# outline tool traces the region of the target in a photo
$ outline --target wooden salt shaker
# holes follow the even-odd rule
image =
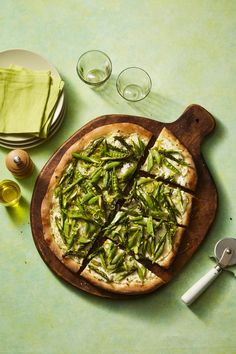
[[[25,150],[17,149],[13,150],[7,155],[5,160],[6,166],[11,173],[17,178],[22,179],[30,176],[33,172],[34,166],[32,161],[29,155]]]

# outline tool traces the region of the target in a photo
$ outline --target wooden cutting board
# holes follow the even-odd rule
[[[164,126],[171,130],[175,135],[188,149],[192,155],[196,165],[198,176],[198,182],[191,215],[191,221],[185,233],[176,258],[169,269],[165,270],[157,265],[151,265],[152,271],[163,278],[166,284],[179,272],[196,251],[205,238],[215,218],[217,207],[217,192],[216,187],[201,153],[201,144],[205,136],[212,132],[215,127],[215,122],[211,114],[199,105],[190,105],[184,112],[174,123],[164,123],[142,117],[126,115],[105,115],[97,118],[91,121],[79,130],[72,136],[56,151],[43,168],[36,181],[32,197],[30,215],[32,232],[35,244],[42,258],[52,271],[58,276],[72,285],[88,293],[103,297],[114,298],[129,298],[134,296],[114,294],[96,287],[92,285],[80,276],[72,272],[61,263],[48,247],[43,236],[42,223],[40,211],[42,201],[46,192],[51,177],[60,160],[69,147],[84,135],[94,129],[103,125],[120,122],[127,122],[137,124],[152,132],[157,137]]]

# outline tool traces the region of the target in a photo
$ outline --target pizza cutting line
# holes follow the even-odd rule
[[[127,252],[127,250],[122,244],[117,241],[112,239],[108,237],[110,236],[104,237],[104,230],[112,221],[114,217],[121,209],[125,202],[125,198],[127,197],[131,190],[133,186],[135,180],[138,174],[145,177],[154,179],[162,182],[166,185],[170,186],[173,188],[179,188],[185,192],[195,195],[193,191],[180,185],[164,179],[160,177],[157,178],[153,175],[147,172],[141,170],[141,166],[143,165],[147,158],[150,150],[154,145],[158,137],[152,136],[147,146],[143,155],[140,159],[137,166],[135,173],[133,175],[133,183],[131,180],[128,184],[123,194],[123,198],[117,201],[116,207],[114,213],[110,217],[108,221],[104,226],[98,236],[93,246],[90,250],[88,254],[85,258],[79,272],[80,275],[87,266],[91,258],[90,256],[108,239],[112,240],[114,242],[123,250],[128,254],[135,258],[136,256],[133,251]],[[153,263],[148,260],[144,258],[145,259],[138,259],[139,262],[145,266],[151,271],[155,274],[160,277],[166,282],[170,279],[170,275],[166,269],[156,263],[155,264],[155,272],[153,267]],[[177,227],[178,226],[184,229],[188,226],[177,223]],[[161,219],[153,217],[154,220],[159,221]]]
[[[170,180],[165,179],[162,177],[158,177],[153,174],[150,173],[145,171],[140,170],[139,173],[141,177],[145,177],[155,179],[157,181],[159,181],[166,185],[168,185],[173,188],[179,188],[183,191],[190,194],[195,197],[196,193],[191,189],[185,187],[181,185]]]
[[[182,170],[188,171],[188,164],[184,161],[180,151],[185,151],[183,146],[173,138],[172,133],[163,129],[164,134],[154,137],[151,133],[136,125],[124,123],[96,129],[72,146],[67,152],[55,172],[50,183],[47,195],[42,206],[42,213],[44,221],[45,239],[53,251],[64,264],[74,272],[78,272],[93,282],[87,267],[94,252],[100,247],[103,253],[95,255],[93,261],[99,263],[110,248],[115,249],[124,261],[126,266],[123,272],[133,269],[139,274],[140,279],[144,278],[144,273],[148,277],[150,289],[154,286],[160,286],[161,279],[157,278],[153,279],[150,273],[138,265],[137,260],[148,258],[153,263],[158,263],[155,269],[159,275],[162,267],[167,268],[175,257],[184,231],[177,219],[173,222],[173,218],[178,210],[172,201],[169,194],[183,204],[182,198],[186,198],[184,188],[190,189],[195,184],[183,176],[179,179],[173,179],[175,186],[171,186],[168,177],[178,177],[179,172],[177,167],[182,166]],[[136,150],[135,156],[142,151],[144,143],[138,138],[138,143],[123,139],[122,134],[131,134],[139,129],[140,136],[148,141],[145,148],[139,158],[126,164],[131,172],[127,183],[123,183],[122,193],[120,196],[116,168],[124,172],[123,156],[130,155],[132,148]],[[73,231],[79,217],[80,223],[80,233],[89,226],[91,239],[79,236],[79,242],[86,246],[82,250],[82,267],[73,260],[73,251],[63,252],[62,241],[73,245],[76,235]],[[61,208],[62,216],[56,214],[55,218],[57,233],[52,239],[51,230],[51,222],[48,217],[48,207],[47,198],[53,201],[54,189],[57,184],[56,193],[59,198],[55,205],[56,209]],[[168,210],[157,210],[161,217],[152,210],[156,201],[153,195],[155,188],[155,193],[161,189]],[[97,159],[96,150],[101,141],[105,141],[101,148],[106,151],[111,149],[112,155],[102,155],[103,167],[97,167]],[[113,131],[117,127],[117,134],[107,143],[103,136],[107,132]],[[140,231],[145,233],[146,242],[141,241],[142,251],[137,250],[137,241],[140,236]],[[108,183],[108,177],[110,181],[110,187],[117,197],[109,195],[109,190],[103,194],[103,185]],[[67,207],[68,201],[76,197],[78,192],[83,202],[78,201],[71,203],[72,209]],[[104,202],[109,215],[108,219],[99,209]],[[69,165],[58,186],[57,178],[64,170],[69,161]],[[117,140],[127,150],[124,155],[124,149],[115,148]],[[93,209],[97,219],[91,220],[88,213]],[[124,242],[130,227],[132,231],[131,237]],[[170,146],[165,146],[165,139],[175,142]],[[120,284],[121,292],[126,292],[124,285]],[[164,173],[165,184],[157,180],[162,178]],[[159,172],[161,163],[164,167],[160,176]],[[167,214],[168,218],[165,222],[161,219]],[[98,182],[103,174],[103,184]],[[84,150],[85,146],[92,141],[93,143]],[[116,249],[115,243],[119,244],[120,250]],[[85,210],[83,205],[84,201],[88,205]],[[175,242],[172,247],[172,237],[175,237]],[[147,214],[143,211],[143,207],[147,208]],[[146,196],[144,201],[141,189]],[[136,255],[131,260],[129,255]],[[147,291],[144,285],[141,290]],[[74,160],[70,163],[72,154]],[[187,159],[191,159],[186,152]],[[125,255],[121,248],[125,248]],[[146,172],[149,176],[143,177]],[[155,240],[156,236],[158,240],[157,245]],[[99,268],[100,273],[105,273]],[[123,218],[123,223],[119,221]],[[119,238],[123,236],[123,241]]]
[[[115,209],[109,216],[108,220],[107,221],[98,235],[95,241],[86,257],[84,259],[82,263],[81,267],[78,272],[78,274],[81,274],[88,264],[90,259],[90,255],[94,253],[96,249],[97,249],[109,238],[102,236],[105,234],[104,233],[103,229],[107,229],[105,228],[111,223],[114,218],[116,214],[122,207],[125,201],[125,197],[128,196],[129,193],[133,185],[133,182],[136,176],[147,157],[149,152],[149,149],[155,144],[156,138],[154,135],[152,135],[144,151],[144,153],[139,160],[135,171],[133,175],[133,180],[128,182],[128,183],[122,195],[122,198],[117,200],[116,204]],[[126,250],[122,247],[123,246],[118,244],[121,248],[121,249]]]

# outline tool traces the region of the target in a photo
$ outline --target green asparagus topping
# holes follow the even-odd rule
[[[105,281],[109,281],[120,282],[129,276],[136,272],[141,282],[143,283],[146,277],[147,269],[136,261],[135,259],[129,256],[123,251],[118,248],[114,243],[110,241],[106,241],[105,244],[93,253],[92,257],[90,257],[89,269],[95,272],[101,276]]]
[[[113,169],[114,168],[115,168],[121,165],[122,162],[120,161],[115,161],[111,162],[105,165],[104,168],[104,169],[108,171]]]
[[[91,176],[91,182],[94,183],[98,182],[98,181],[100,178],[102,174],[102,172],[103,172],[101,167],[97,169],[96,169],[92,175]]]
[[[174,165],[167,161],[167,159],[164,159],[164,163],[167,168],[171,170],[174,174],[178,174],[180,173],[179,169],[177,169]]]
[[[124,137],[118,135],[113,138],[121,143],[120,147],[110,144],[104,137],[92,142],[85,150],[72,153],[72,159],[59,181],[58,185],[55,191],[55,197],[58,201],[59,211],[59,215],[55,217],[55,224],[67,249],[65,256],[73,255],[78,257],[86,255],[86,250],[101,228],[108,219],[110,213],[115,207],[117,200],[122,197],[122,193],[125,189],[127,182],[136,170],[138,161],[145,149],[145,144],[139,138],[134,141],[129,138],[129,144]],[[127,213],[122,211],[117,213],[115,218],[106,231],[111,236],[127,242],[127,228],[125,224],[127,219]],[[105,267],[107,261],[112,269],[116,264],[121,272],[122,255],[117,256],[117,248],[112,247],[109,254],[106,253],[101,255],[101,264]],[[131,249],[137,251],[137,243],[140,237],[140,230],[133,230],[131,224],[131,231],[133,238],[133,245],[130,244]],[[153,198],[144,192],[144,199],[142,202],[154,207]],[[148,224],[141,219],[135,220],[146,226]],[[133,207],[133,216],[138,217],[137,213]],[[149,232],[151,232],[151,223],[149,220]],[[139,228],[144,226],[136,225]]]
[[[87,147],[85,151],[86,151],[87,156],[89,156],[95,152],[95,151],[101,144],[104,140],[104,138],[100,138],[98,139],[93,142]]]
[[[154,237],[155,236],[154,231],[154,229],[153,220],[151,216],[147,219],[147,233],[152,236]]]
[[[138,274],[141,281],[144,282],[145,277],[146,275],[147,269],[141,265],[137,267]]]
[[[87,162],[92,163],[98,164],[98,161],[85,155],[78,153],[72,153],[72,155],[76,158]]]
[[[115,277],[114,278],[115,281],[120,282],[124,279],[128,277],[128,276],[132,274],[137,270],[134,268],[132,269],[128,270],[130,271],[123,272],[119,274]]]
[[[172,160],[178,163],[178,164],[188,166],[189,164],[187,162],[186,163],[182,157],[181,153],[179,151],[171,150],[167,150],[161,149],[160,148],[159,153],[163,155],[167,158]],[[178,158],[173,155],[177,155],[180,157]]]
[[[112,177],[112,188],[114,193],[118,195],[120,195],[120,189],[119,187],[117,175],[114,167],[113,166]]]
[[[159,152],[155,149],[153,149],[152,152],[153,157],[158,166],[160,166],[161,168],[162,164],[162,157]]]
[[[64,173],[63,174],[59,182],[59,185],[63,183],[64,181],[69,180],[74,177],[73,176],[75,171],[76,160],[72,160],[71,162]]]
[[[150,152],[147,159],[147,170],[149,173],[152,169],[154,165],[153,158],[153,156],[151,152]]]
[[[163,251],[165,244],[165,240],[162,240],[158,245],[158,247],[154,255],[153,262],[157,261],[158,259],[161,255]]]
[[[111,152],[110,153],[111,156],[109,156],[101,157],[101,160],[104,161],[123,160],[125,160],[129,158],[130,156],[131,158],[131,153],[126,153],[115,151],[113,151]]]
[[[81,236],[78,241],[79,243],[83,244],[87,244],[91,242],[91,240],[87,239],[86,238]]]
[[[108,282],[110,282],[110,280],[106,273],[99,268],[95,266],[90,263],[88,266],[90,269],[99,275],[103,278]]]
[[[114,140],[118,140],[127,150],[130,150],[131,149],[131,145],[128,144],[123,137],[119,136],[115,136],[114,139]]]
[[[98,195],[96,196],[95,196],[91,198],[88,200],[88,204],[90,205],[94,204],[100,200],[98,199],[102,196]]]

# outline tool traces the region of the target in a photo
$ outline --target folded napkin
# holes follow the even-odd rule
[[[9,68],[0,68],[0,133],[5,134],[26,134],[30,136],[37,136],[42,138],[46,138],[58,101],[64,85],[63,81],[61,79],[53,77],[49,71],[37,71],[26,68],[23,68],[12,64]]]

